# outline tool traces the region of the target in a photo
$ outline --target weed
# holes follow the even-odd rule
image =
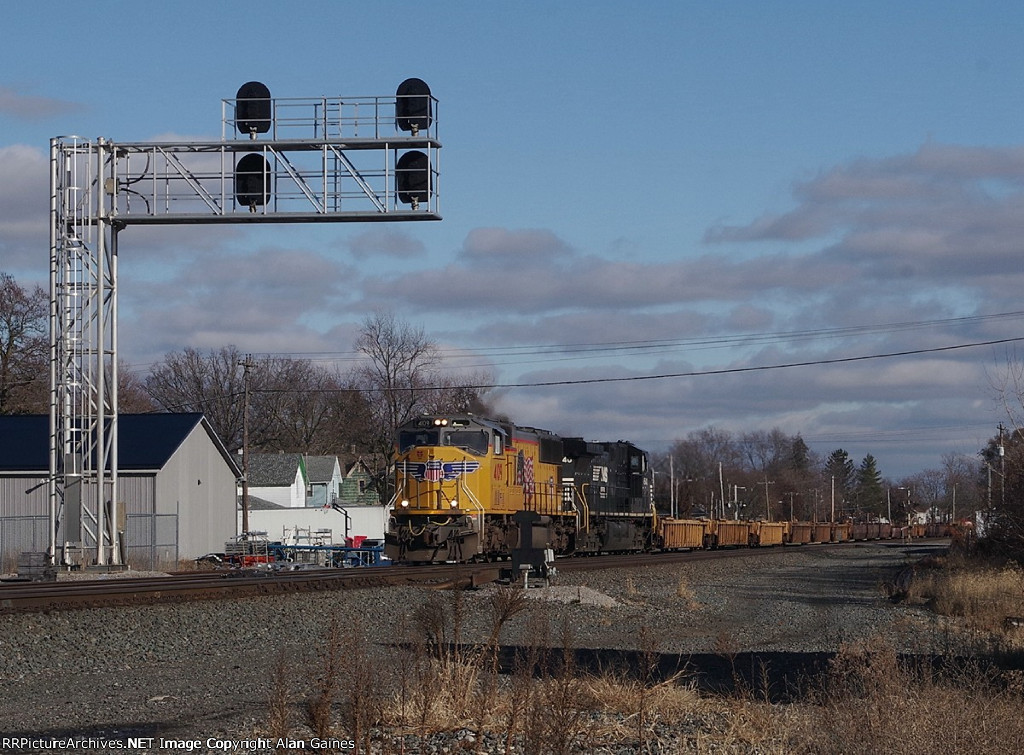
[[[369,644],[360,622],[347,628],[344,639],[346,673],[340,681],[338,690],[340,699],[341,719],[356,747],[356,753],[361,748],[368,753],[371,746],[371,729],[380,722],[382,702],[379,681],[369,654]]]
[[[578,702],[582,685],[577,671],[575,651],[573,647],[571,629],[567,621],[562,624],[560,635],[561,652],[549,652],[540,654],[540,676],[535,693],[530,695],[527,709],[523,744],[526,755],[540,755],[545,752],[554,755],[569,755],[580,740],[585,730],[585,712]]]
[[[819,705],[809,726],[793,733],[810,752],[872,753],[923,753],[996,752],[1014,750],[1024,735],[1024,723],[1009,711],[1019,708],[1019,699],[997,687],[992,674],[977,664],[967,664],[939,673],[928,663],[909,663],[900,659],[894,649],[879,638],[868,643],[855,643],[842,648],[812,697]]]
[[[282,646],[278,652],[271,679],[271,687],[268,702],[268,730],[270,738],[276,740],[289,737],[292,727],[292,710],[290,702],[290,683],[286,650]]]
[[[686,577],[681,575],[678,579],[675,592],[675,596],[682,601],[686,610],[693,611],[699,610],[701,606],[696,597],[696,594]]]
[[[337,692],[338,674],[341,668],[340,660],[341,650],[341,636],[336,617],[332,616],[329,630],[326,638],[323,659],[323,665],[312,696],[306,702],[307,723],[318,738],[328,738],[332,732],[332,710]]]
[[[1011,562],[1000,566],[969,566],[964,564],[948,565],[944,568],[935,568],[919,573],[907,588],[908,599],[928,603],[936,613],[964,619],[967,626],[996,636],[1013,644],[1016,637],[1016,619],[1024,616],[1024,570],[1015,563]]]
[[[1014,751],[1024,738],[1019,679],[976,664],[934,666],[923,643],[917,659],[908,661],[884,638],[844,644],[826,672],[799,685],[786,705],[772,704],[767,666],[752,670],[746,681],[737,666],[741,647],[735,638],[723,630],[712,649],[731,665],[735,686],[732,695],[702,695],[683,672],[664,680],[658,674],[662,639],[638,629],[636,661],[625,667],[588,674],[577,666],[572,629],[566,620],[554,631],[551,607],[526,600],[519,588],[502,588],[491,593],[477,617],[462,593],[432,593],[399,628],[397,636],[410,638],[390,666],[395,675],[386,699],[362,629],[351,626],[343,636],[335,620],[327,637],[320,672],[305,705],[309,727],[320,738],[342,726],[361,752],[404,753],[409,739],[465,729],[474,731],[449,750],[554,755],[610,749],[629,752],[905,754]],[[1013,566],[986,567],[997,588],[970,586],[987,600],[964,603],[979,627],[992,622],[981,617],[979,607],[1000,598],[1000,612],[1012,609],[1018,596],[1002,594],[1019,589],[1020,568]],[[962,578],[940,573],[952,569],[950,559],[938,568],[920,565],[908,588],[935,607],[958,593],[947,586]],[[282,654],[274,671],[268,705],[268,729],[276,734],[293,728],[287,703],[288,671]],[[512,658],[511,674],[502,677],[502,642],[506,627],[525,614],[522,630],[529,642]],[[921,626],[909,622],[898,630],[899,647],[905,647]],[[465,644],[469,626],[482,627],[480,645]],[[676,597],[687,602],[693,592],[680,580]],[[948,637],[945,649],[960,648],[955,637]],[[343,647],[346,674],[339,677]]]

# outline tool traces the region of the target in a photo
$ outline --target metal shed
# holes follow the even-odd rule
[[[223,549],[223,543],[235,534],[235,494],[239,468],[202,413],[181,414],[123,414],[118,417],[119,493],[125,518],[122,523],[127,561],[138,568],[172,565],[180,559],[189,559]],[[0,416],[0,557],[5,565],[13,563],[20,551],[45,551],[49,543],[49,507],[46,482],[49,473],[48,442],[49,418],[44,415]],[[57,542],[65,541],[62,525],[58,525]]]

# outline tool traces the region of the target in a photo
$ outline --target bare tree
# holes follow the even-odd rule
[[[354,371],[355,382],[364,392],[368,429],[364,437],[373,452],[370,461],[379,486],[386,496],[391,484],[388,475],[396,429],[405,422],[420,413],[462,412],[487,413],[488,409],[483,397],[492,378],[489,374],[481,372],[460,376],[453,372],[443,370],[439,351],[435,342],[426,336],[424,329],[399,320],[390,312],[378,312],[365,319],[355,346],[367,359]]]
[[[946,486],[946,477],[942,469],[925,469],[899,480],[897,486],[899,496],[893,490],[890,496],[891,510],[895,521],[900,522],[897,513],[909,517],[913,516],[915,508],[923,507],[929,517],[935,517],[945,498]]]
[[[741,435],[737,445],[745,463],[750,470],[770,474],[775,474],[781,466],[791,447],[792,440],[776,427],[770,431],[758,430],[746,432]]]
[[[982,465],[977,458],[950,452],[942,457],[942,467],[945,480],[945,494],[951,521],[971,514],[981,507],[981,491],[977,483],[981,476],[978,468]]]
[[[147,391],[144,378],[130,368],[123,362],[119,362],[118,371],[118,411],[122,413],[148,413],[156,410],[157,406]]]
[[[436,344],[425,335],[424,329],[398,320],[390,312],[378,312],[364,319],[355,347],[368,359],[355,369],[359,385],[366,391],[372,426],[372,445],[383,458],[389,457],[396,428],[422,410],[430,394],[440,359]]]
[[[217,351],[202,352],[188,347],[180,353],[168,354],[162,363],[155,367],[146,380],[146,390],[161,409],[171,412],[201,412],[205,415],[218,435],[230,450],[241,447],[243,420],[243,376],[239,366],[242,356],[235,346],[226,346]]]
[[[49,405],[48,318],[48,295],[39,287],[29,291],[19,286],[11,275],[0,272],[0,414],[46,413]]]
[[[1008,352],[1001,375],[989,375],[997,403],[1001,404],[1010,424],[1009,429],[999,425],[999,435],[990,439],[979,453],[981,463],[977,485],[984,502],[978,507],[987,509],[989,539],[1001,547],[1008,547],[1018,558],[1024,551],[1024,363],[1015,352]]]
[[[263,371],[262,386],[253,392],[253,404],[263,416],[259,424],[266,429],[260,443],[262,450],[323,454],[370,450],[364,448],[367,418],[366,399],[352,380],[308,360],[276,359],[258,362],[254,371]]]
[[[249,441],[251,450],[269,452],[277,451],[314,454],[370,453],[365,444],[367,415],[364,397],[354,383],[333,370],[306,360],[265,357],[251,360],[249,374]],[[202,352],[187,348],[183,352],[168,354],[146,380],[146,390],[159,407],[166,411],[203,412],[228,448],[237,450],[242,444],[244,379],[243,356],[234,345],[216,351]]]
[[[720,500],[722,480],[719,476],[719,463],[726,470],[741,469],[740,452],[734,439],[729,431],[712,427],[690,432],[685,439],[677,440],[669,451],[674,460],[674,470],[680,511],[685,515],[695,508],[711,509],[713,500]]]
[[[435,375],[435,387],[424,396],[421,410],[428,413],[468,413],[491,417],[496,413],[487,401],[485,396],[494,380],[493,374],[488,371],[477,371],[472,373],[444,373]]]

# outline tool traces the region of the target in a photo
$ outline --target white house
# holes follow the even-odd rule
[[[326,544],[344,544],[347,537],[361,536],[371,540],[383,540],[388,513],[369,483],[372,475],[361,460],[354,462],[346,474],[342,474],[340,463],[336,456],[310,456],[292,453],[261,453],[249,455],[249,532],[264,532],[271,541],[291,541],[298,532],[303,537],[322,541]],[[241,532],[241,500],[238,513]]]

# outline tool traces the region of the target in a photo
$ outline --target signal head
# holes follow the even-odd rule
[[[427,202],[430,194],[430,166],[428,156],[421,151],[410,151],[402,155],[397,161],[395,170],[396,178],[396,190],[399,201],[403,203],[412,205],[414,211],[421,202]]]
[[[266,133],[270,130],[272,113],[272,103],[269,88],[261,82],[251,81],[241,85],[236,95],[235,118],[237,130],[241,133],[248,134],[254,140],[257,133]]]
[[[425,82],[418,78],[409,78],[401,83],[396,92],[396,127],[401,130],[411,132],[413,136],[418,135],[419,131],[429,129],[432,122],[432,100],[429,87]]]
[[[257,206],[265,205],[269,199],[271,191],[271,173],[266,159],[260,153],[250,153],[243,156],[236,165],[235,172],[235,194],[237,202],[241,205],[250,207],[251,212],[255,212]]]

